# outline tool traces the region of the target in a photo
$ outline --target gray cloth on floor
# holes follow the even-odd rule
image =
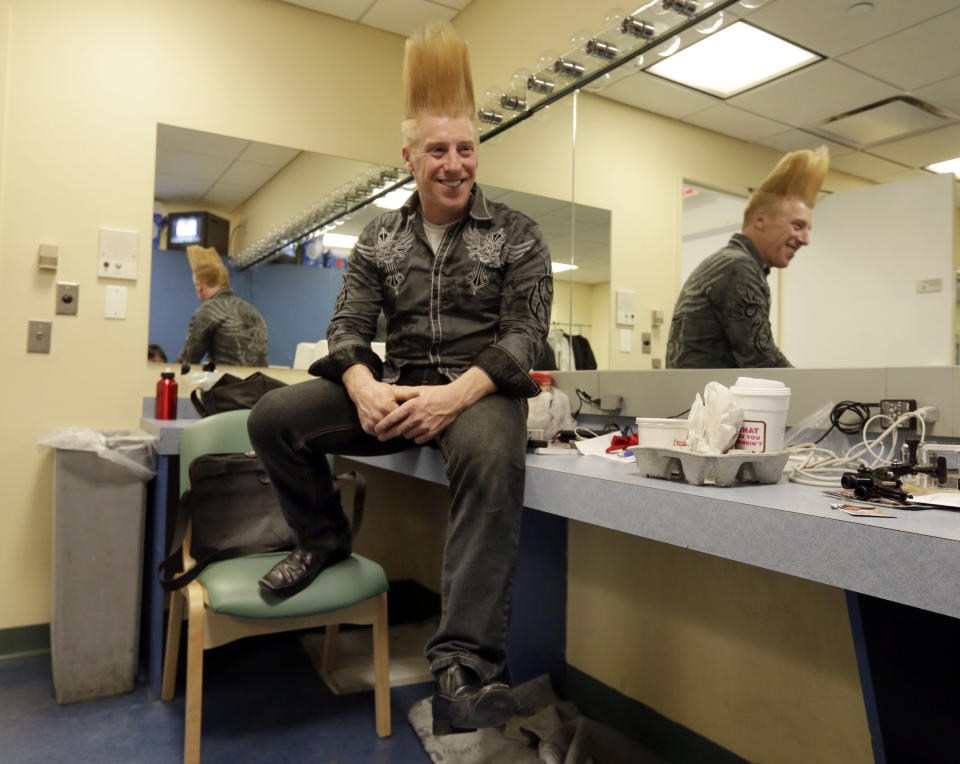
[[[521,712],[500,729],[484,729],[473,732],[439,736],[433,736],[431,701],[428,697],[414,705],[409,714],[410,722],[432,761],[445,764],[663,764],[663,760],[618,731],[582,716],[574,704],[558,699],[554,693],[548,676],[544,675],[515,688],[514,694]]]

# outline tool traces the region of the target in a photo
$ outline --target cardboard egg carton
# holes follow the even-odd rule
[[[692,453],[688,447],[638,446],[632,449],[640,471],[644,476],[667,479],[680,479],[695,485],[703,485],[711,479],[714,485],[724,487],[744,483],[754,483],[771,484],[778,483],[791,452],[783,451],[767,453],[757,453],[733,450],[721,455],[706,455]]]

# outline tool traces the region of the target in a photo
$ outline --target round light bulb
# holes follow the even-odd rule
[[[700,23],[696,28],[698,33],[704,35],[708,35],[720,29],[724,22],[724,13],[721,11]]]

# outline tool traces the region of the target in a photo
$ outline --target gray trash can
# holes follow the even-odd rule
[[[156,439],[141,431],[98,432],[72,428],[47,435],[40,443],[55,447],[55,475],[53,525],[53,589],[51,623],[52,672],[57,702],[69,703],[129,692],[134,688],[138,649],[145,515],[146,482],[156,467]]]

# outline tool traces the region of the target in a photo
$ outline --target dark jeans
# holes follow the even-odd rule
[[[506,674],[506,636],[510,603],[510,589],[518,547],[525,471],[526,411],[525,401],[492,394],[460,413],[456,420],[436,439],[444,457],[451,495],[451,509],[442,572],[442,615],[439,629],[427,645],[426,655],[434,672],[454,662],[470,667],[485,681]],[[392,453],[418,446],[402,437],[383,443],[362,431],[355,408],[342,386],[320,378],[270,391],[256,405],[249,418],[249,434],[254,447],[273,480],[284,514],[301,541],[307,545],[332,528],[343,527],[342,509],[330,499],[334,491],[326,454],[369,455]]]

